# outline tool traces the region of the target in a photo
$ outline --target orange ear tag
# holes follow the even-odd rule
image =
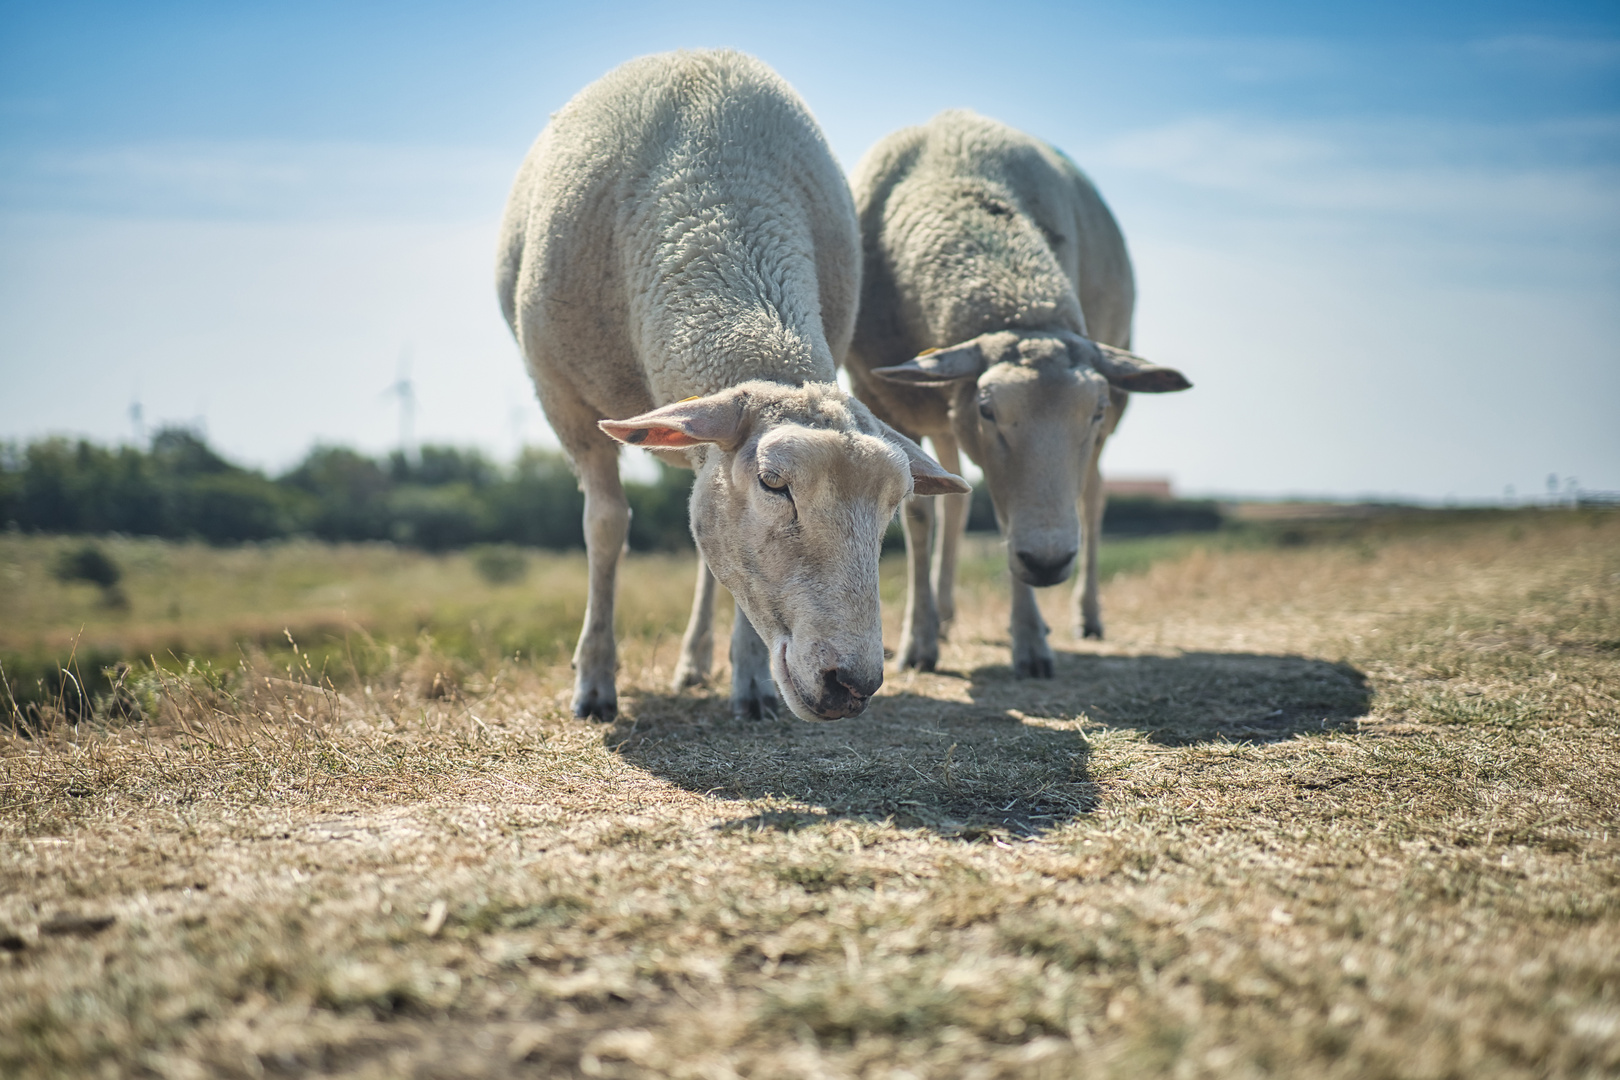
[[[931,347],[925,349],[918,354],[918,357],[928,356],[943,350],[937,347]]]
[[[676,403],[683,403],[698,400],[703,396],[701,395],[694,395],[681,399]]]
[[[640,430],[634,434],[643,436],[635,441],[636,445],[644,447],[685,448],[698,442],[682,432],[665,428],[653,428]]]

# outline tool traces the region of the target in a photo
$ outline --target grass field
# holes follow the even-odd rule
[[[665,688],[690,585],[690,565],[675,557],[626,563],[620,719],[605,727],[569,716],[566,647],[581,598],[578,559],[534,557],[525,582],[492,586],[464,558],[292,545],[220,551],[119,541],[129,606],[108,610],[93,588],[45,582],[54,540],[0,539],[4,652],[35,655],[73,644],[175,655],[131,686],[141,710],[49,722],[0,740],[0,1075],[924,1077],[1605,1077],[1620,1072],[1620,519],[1566,512],[1380,526],[1278,546],[1216,538],[1120,544],[1103,603],[1109,641],[1061,644],[1055,680],[1017,681],[1007,668],[1006,601],[992,551],[969,560],[960,618],[936,674],[893,674],[866,717],[832,724],[733,721],[723,687],[673,696]],[[1064,627],[1066,590],[1050,591],[1049,621]],[[188,652],[217,662],[185,672]]]
[[[63,554],[84,547],[84,539],[0,533],[0,668],[21,705],[63,705],[63,681],[81,681],[92,700],[109,689],[102,670],[126,663],[178,671],[191,664],[228,675],[244,662],[350,687],[414,661],[446,668],[443,674],[494,673],[512,657],[545,663],[568,660],[576,640],[586,601],[583,553],[545,553],[501,547],[508,576],[500,581],[478,572],[485,550],[435,555],[387,544],[332,545],[299,541],[220,547],[117,537],[91,542],[123,571],[114,599],[92,583],[58,581],[53,571]],[[680,638],[690,608],[691,557],[636,555],[622,569],[621,634],[658,643]],[[1191,550],[1255,543],[1259,536],[1232,534],[1121,540],[1107,545],[1101,567],[1105,578]],[[1001,580],[1005,555],[992,537],[969,536],[961,576],[970,586]],[[893,606],[904,596],[903,558],[893,554],[883,562],[884,599]],[[732,603],[722,590],[721,609]]]

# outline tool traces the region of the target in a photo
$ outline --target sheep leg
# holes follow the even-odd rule
[[[1073,595],[1073,628],[1076,637],[1101,639],[1104,635],[1100,614],[1098,568],[1100,533],[1105,504],[1105,496],[1099,470],[1100,444],[1093,452],[1083,481],[1081,503],[1083,573],[1076,583]]]
[[[766,716],[775,717],[781,704],[770,671],[770,649],[756,632],[739,604],[735,611],[730,654],[732,669],[732,704],[734,715],[740,719],[760,719]]]
[[[930,577],[930,547],[935,515],[932,497],[909,496],[904,500],[902,515],[909,571],[907,599],[898,654],[899,667],[930,671],[936,668],[939,652],[939,619]]]
[[[689,623],[682,640],[679,658],[673,680],[673,688],[677,690],[706,684],[711,671],[714,651],[713,618],[716,587],[715,578],[700,554],[698,558],[696,586]]]
[[[1050,679],[1054,674],[1054,654],[1047,642],[1048,628],[1039,609],[1034,588],[1016,578],[1011,581],[1012,595],[1011,631],[1013,642],[1013,665],[1017,675]]]
[[[1129,396],[1122,392],[1112,391],[1108,414],[1094,443],[1082,484],[1080,503],[1082,527],[1083,573],[1075,587],[1072,606],[1072,625],[1075,637],[1103,639],[1104,634],[1100,613],[1098,563],[1102,523],[1106,504],[1106,496],[1100,473],[1100,459],[1105,442],[1121,420]]]
[[[588,596],[583,628],[573,659],[575,671],[574,716],[611,720],[617,713],[615,678],[617,660],[614,630],[615,576],[628,533],[630,510],[618,474],[618,446],[603,437],[572,453],[585,497],[584,522],[589,577]]]
[[[935,498],[942,503],[932,570],[932,580],[940,637],[947,638],[949,625],[954,619],[954,584],[960,543],[970,511],[971,494],[952,494]],[[934,435],[930,439],[937,461],[949,472],[960,475],[960,457],[955,437]]]

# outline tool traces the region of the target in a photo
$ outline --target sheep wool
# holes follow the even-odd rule
[[[623,416],[760,377],[789,384],[832,380],[852,336],[860,270],[859,239],[847,184],[811,114],[794,90],[764,63],[736,51],[662,53],[629,61],[586,88],[555,114],[532,148],[513,186],[498,247],[497,288],[505,316],[527,358],[547,414],[560,435],[604,416]]]

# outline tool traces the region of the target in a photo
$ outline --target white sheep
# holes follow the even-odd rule
[[[966,487],[832,383],[852,330],[859,287],[859,239],[847,185],[810,113],[789,86],[759,60],[729,50],[659,54],[627,62],[580,92],[546,126],[521,167],[506,208],[497,260],[497,288],[504,314],[526,358],[543,408],[582,483],[590,594],[575,661],[575,714],[610,718],[617,710],[613,624],[614,582],[630,519],[618,472],[619,441],[668,452],[698,470],[691,503],[692,526],[703,563],[677,682],[699,682],[708,672],[715,577],[739,603],[732,644],[734,708],[755,717],[775,707],[777,689],[795,714],[810,720],[857,715],[883,679],[877,564],[881,535],[904,496],[964,491]]]
[[[1190,386],[1180,372],[1149,364],[1129,352],[1135,286],[1120,228],[1090,182],[1060,150],[966,110],[952,110],[880,140],[857,165],[852,181],[864,247],[864,282],[859,319],[847,366],[855,393],[880,416],[914,439],[928,438],[945,469],[959,468],[958,447],[982,467],[1007,545],[1012,579],[1013,666],[1022,675],[1051,676],[1053,656],[1032,588],[1060,583],[1073,571],[1084,535],[1085,572],[1075,591],[1076,634],[1102,637],[1097,598],[1097,541],[1104,503],[1097,459],[1120,419],[1129,391],[1165,392]],[[952,617],[956,551],[968,509],[965,496],[947,502],[930,582],[931,503],[908,502],[905,517],[910,580],[899,663],[932,670],[942,625]]]

